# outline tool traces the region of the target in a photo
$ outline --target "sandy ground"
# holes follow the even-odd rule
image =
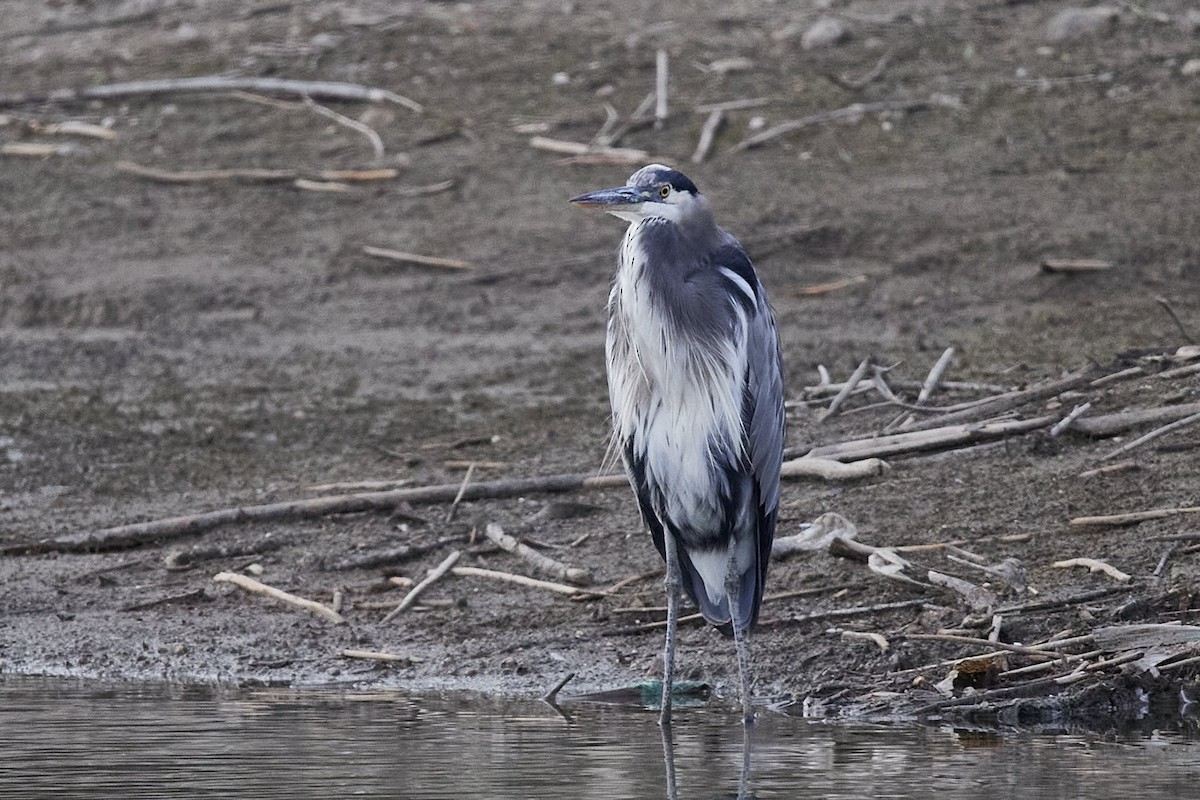
[[[671,54],[670,118],[663,129],[637,128],[619,143],[683,167],[711,198],[721,222],[745,242],[775,303],[785,351],[791,451],[874,434],[898,413],[864,394],[824,423],[804,400],[821,364],[842,381],[864,357],[893,368],[888,377],[919,382],[946,346],[957,348],[947,379],[1019,388],[1095,363],[1105,372],[1142,364],[1140,375],[1017,409],[1020,416],[1061,415],[1088,399],[1095,414],[1200,401],[1200,376],[1156,377],[1168,364],[1136,359],[1188,343],[1156,298],[1166,299],[1191,335],[1200,335],[1200,198],[1193,167],[1200,162],[1199,23],[1184,1],[1126,8],[1093,30],[1054,35],[1064,3],[863,2],[694,4],[531,2],[8,3],[0,22],[0,94],[209,74],[347,81],[389,89],[423,104],[422,115],[395,103],[326,103],[379,133],[385,154],[376,160],[367,137],[303,106],[219,93],[27,104],[1,109],[0,142],[68,145],[58,156],[0,156],[0,546],[0,669],[10,672],[158,680],[308,685],[333,682],[529,693],[575,671],[579,691],[622,687],[656,673],[661,631],[631,629],[661,616],[657,578],[587,602],[473,578],[448,578],[426,593],[428,603],[385,625],[380,618],[403,594],[385,576],[419,577],[457,547],[466,565],[527,573],[528,565],[472,537],[490,521],[589,572],[600,589],[659,566],[627,489],[462,502],[450,523],[446,505],[227,526],[182,539],[101,553],[22,553],[24,545],[132,521],[313,495],[305,487],[337,481],[390,480],[416,486],[461,482],[461,462],[479,462],[473,481],[599,471],[606,447],[603,310],[621,225],[568,207],[566,197],[621,182],[638,164],[580,163],[529,147],[532,134],[586,143],[604,125],[607,103],[625,120],[653,87],[656,49]],[[1070,527],[1072,516],[1198,505],[1200,428],[1183,429],[1129,452],[1130,470],[1080,478],[1148,424],[1117,440],[1039,431],[964,453],[894,457],[886,475],[851,483],[789,482],[783,490],[780,536],[831,510],[855,522],[860,540],[885,547],[959,540],[988,564],[1019,558],[1038,597],[992,582],[997,608],[1114,589],[1087,602],[1002,614],[1001,641],[1029,643],[1119,623],[1191,622],[1200,556],[1166,537],[1197,530],[1196,514],[1116,528]],[[760,694],[826,700],[829,711],[922,707],[948,668],[902,671],[989,648],[912,637],[951,629],[986,638],[990,620],[953,592],[900,586],[854,561],[822,554],[777,561],[768,593],[819,590],[768,604],[752,644]],[[167,185],[117,169],[121,160],[165,170],[250,167],[319,171],[396,167],[399,176],[329,193],[243,180]],[[962,104],[813,125],[746,152],[733,149],[759,119],[767,126],[856,103],[937,96]],[[328,603],[340,591],[348,624],[338,626],[210,581],[215,572],[262,565],[261,581]],[[1146,689],[1190,687],[1194,666],[1161,675],[1111,668],[1088,709],[1125,714]],[[681,670],[729,694],[734,666],[728,644],[712,630],[683,629]],[[706,117],[696,107],[741,98],[766,98],[759,108],[730,112],[708,161],[688,162]],[[361,254],[365,244],[469,261],[466,272],[393,264]],[[338,560],[404,544],[437,546],[390,567],[333,571]],[[794,622],[796,615],[928,597],[928,604],[841,618]],[[72,119],[111,126],[115,141],[52,134],[36,127]],[[1073,275],[1039,271],[1044,258],[1105,259],[1112,269]],[[1050,564],[1067,557],[1096,557],[1133,576],[1131,582]],[[822,16],[845,26],[843,41],[805,50],[803,35]],[[237,553],[167,570],[171,551],[212,546]],[[920,563],[979,583],[988,577],[930,550]],[[392,665],[344,660],[344,647],[413,656]],[[982,395],[948,388],[933,396],[943,406]],[[841,636],[835,628],[883,634],[889,644]],[[845,288],[809,295],[804,288],[861,276]],[[582,516],[558,519],[562,501],[588,504]]]

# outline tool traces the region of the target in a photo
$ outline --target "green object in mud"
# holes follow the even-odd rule
[[[636,705],[646,708],[657,709],[661,706],[662,680],[647,680],[625,687],[569,697],[570,701],[600,703],[618,705]],[[700,681],[678,681],[673,683],[672,704],[681,707],[693,707],[705,704],[711,695],[711,688],[707,683]]]
[[[694,707],[703,705],[711,698],[711,688],[708,684],[701,681],[675,681],[672,686],[671,697],[672,705],[679,707]],[[660,707],[662,696],[662,680],[652,680],[638,683],[631,687],[641,690],[641,704],[648,708],[656,709]]]

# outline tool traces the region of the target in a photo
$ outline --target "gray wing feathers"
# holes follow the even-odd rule
[[[758,313],[748,321],[747,388],[750,395],[750,417],[745,423],[748,449],[754,473],[762,490],[761,503],[765,511],[772,511],[778,506],[780,473],[784,440],[784,419],[782,369],[778,338],[772,313],[764,297],[760,294]]]

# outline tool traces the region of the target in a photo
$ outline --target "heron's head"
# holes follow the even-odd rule
[[[698,215],[707,215],[707,205],[691,180],[678,171],[659,164],[651,164],[640,169],[630,177],[624,186],[592,192],[570,199],[571,203],[584,208],[597,208],[629,222],[637,222],[649,218],[662,218],[681,224]]]

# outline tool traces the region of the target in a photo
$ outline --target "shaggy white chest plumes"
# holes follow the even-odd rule
[[[688,301],[687,292],[676,290],[669,299],[676,307],[668,307],[664,287],[681,276],[651,275],[650,270],[657,269],[645,247],[646,223],[631,224],[622,244],[617,274],[610,297],[608,339],[609,385],[615,436],[641,460],[659,518],[672,520],[689,544],[703,545],[718,537],[723,520],[720,498],[727,494],[724,473],[714,465],[739,462],[743,455],[742,389],[746,370],[746,352],[736,343],[744,341],[745,310],[733,303],[731,324],[717,334],[685,330],[678,324],[681,314],[677,306]]]

